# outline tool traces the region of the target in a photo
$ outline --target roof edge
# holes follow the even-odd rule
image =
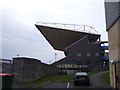
[[[79,31],[67,29],[60,28],[47,26],[43,25],[39,25],[35,24],[36,27],[38,28],[38,26],[40,26],[50,28],[56,29],[67,30],[68,31],[81,33],[88,34],[101,36],[101,34],[90,33]],[[40,29],[38,29],[38,30],[39,30]]]
[[[112,27],[120,18],[120,15],[111,25],[106,31],[109,31]]]

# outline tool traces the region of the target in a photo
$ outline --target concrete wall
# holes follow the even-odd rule
[[[109,45],[109,50],[110,62],[113,61],[120,60],[120,34],[119,36],[120,32],[120,19],[109,29],[108,33]],[[110,64],[110,78],[111,86],[114,87],[115,87],[115,73],[113,64]],[[120,77],[120,68],[119,70],[120,66],[118,63],[117,68],[117,72],[118,70],[117,75],[118,73]],[[120,83],[119,86],[120,88]]]
[[[4,63],[2,63],[2,71],[3,73],[7,73],[12,74],[13,73],[12,68],[12,64]]]
[[[59,73],[58,72],[58,68],[56,67],[50,66],[52,65],[47,65],[43,63],[41,63],[41,68],[42,76],[49,76],[58,75]]]
[[[14,78],[14,80],[20,82],[24,82],[33,81],[38,79],[41,78],[41,61],[35,59],[27,58],[13,58],[13,73],[16,74]]]
[[[41,78],[41,77],[54,75],[58,75],[58,71],[57,68],[55,68],[49,65],[43,63],[42,64],[40,60],[29,58],[13,58],[13,73],[16,74],[14,78],[14,81],[21,82],[27,82],[37,80]]]
[[[0,61],[0,72],[2,72],[2,63]]]

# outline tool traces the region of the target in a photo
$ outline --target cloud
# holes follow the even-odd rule
[[[50,55],[52,54],[56,53],[55,52],[53,48],[51,46],[46,40],[43,36],[37,29],[34,24],[29,23],[29,24],[21,18],[22,19],[24,23],[20,22],[22,21],[16,18],[13,18],[17,15],[13,13],[15,12],[5,10],[8,11],[2,14],[4,14],[3,19],[3,26],[2,30],[3,28],[2,37],[2,55],[3,53],[2,57],[5,58],[12,58],[18,54],[21,56],[33,57],[38,58],[44,62],[49,63],[50,59],[52,63],[51,57],[52,58],[54,58],[54,55]],[[32,28],[31,26],[32,24]],[[63,56],[64,58],[64,55]]]
[[[57,52],[58,54],[58,59],[63,58],[64,56],[63,52],[59,52],[54,50],[50,44],[46,40],[43,36],[37,29],[34,24],[37,22],[48,22],[63,23],[82,24],[88,25],[93,27],[99,32],[103,35],[102,38],[102,40],[107,40],[107,36],[104,34],[106,33],[105,28],[104,6],[103,0],[93,0],[91,3],[91,0],[2,0],[1,4],[0,5],[2,8],[2,12],[0,12],[3,16],[2,21],[2,25],[3,31],[1,31],[0,32],[2,32],[2,36],[3,54],[3,58],[11,58],[16,55],[19,54],[22,56],[26,56],[38,58],[43,60],[42,61],[47,63],[54,62],[54,57],[55,59],[54,53]]]

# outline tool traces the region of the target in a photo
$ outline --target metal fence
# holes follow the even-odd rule
[[[65,29],[79,31],[88,33],[92,33],[99,34],[94,28],[88,25],[84,25],[74,24],[67,24],[59,23],[55,23],[41,22],[37,22],[37,25],[40,25],[52,27]]]

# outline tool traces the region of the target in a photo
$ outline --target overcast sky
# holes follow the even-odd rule
[[[2,24],[2,31],[0,31],[0,35],[2,35],[2,39],[0,36],[0,40],[2,40],[2,58],[11,59],[17,55],[18,53],[21,57],[25,56],[29,57],[33,57],[39,59],[43,62],[47,63],[51,63],[55,61],[55,53],[57,53],[57,60],[58,60],[64,57],[64,53],[60,51],[54,50],[52,47],[38,30],[35,26],[36,22],[43,22],[60,23],[77,24],[84,25],[88,25],[93,27],[102,35],[101,38],[103,40],[107,40],[107,34],[105,24],[105,19],[104,4],[104,0],[1,0],[0,5],[0,14],[3,16],[0,16],[0,20]]]

